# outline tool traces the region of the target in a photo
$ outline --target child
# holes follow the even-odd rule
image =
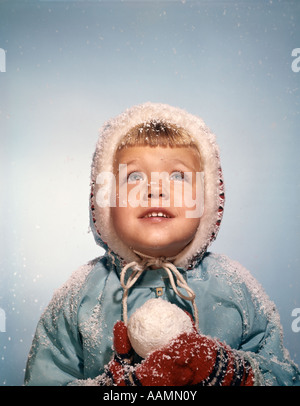
[[[28,360],[25,379],[27,385],[220,385],[299,385],[299,371],[283,347],[280,321],[275,308],[253,277],[237,263],[223,256],[207,252],[207,248],[217,235],[224,209],[224,188],[218,148],[213,135],[202,120],[180,109],[161,104],[146,103],[134,107],[104,125],[94,154],[92,168],[92,189],[90,202],[91,226],[97,243],[106,249],[106,254],[82,267],[57,291],[38,324]],[[152,352],[144,361],[134,353],[127,335],[127,318],[149,299],[159,297],[179,306],[193,317],[195,328],[194,333],[185,333],[163,348]]]

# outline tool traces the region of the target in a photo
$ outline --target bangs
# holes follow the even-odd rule
[[[149,122],[140,124],[134,127],[126,134],[118,145],[118,149],[121,149],[125,147],[136,146],[146,146],[155,147],[159,146],[164,147],[196,147],[190,136],[187,131],[180,127],[167,123],[157,122],[151,121]]]

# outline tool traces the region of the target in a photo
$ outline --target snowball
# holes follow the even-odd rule
[[[167,344],[173,339],[185,332],[189,333],[193,331],[193,325],[189,316],[181,309],[175,305],[160,298],[156,299],[150,299],[141,307],[136,310],[131,316],[128,322],[128,335],[135,352],[143,358],[146,358],[149,353],[153,351],[161,348]]]

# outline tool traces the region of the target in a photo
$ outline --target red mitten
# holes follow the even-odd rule
[[[116,385],[119,386],[130,386],[132,385],[129,379],[129,372],[132,365],[133,351],[131,344],[129,340],[127,332],[127,328],[122,321],[117,321],[114,327],[113,332],[114,340],[113,338],[114,350],[114,356],[105,368],[105,372],[101,377],[101,385],[108,386]]]
[[[250,364],[234,350],[206,336],[195,333],[188,334],[184,333],[176,339],[168,346],[152,353],[140,364],[135,368],[135,372],[132,376],[136,385],[149,386],[181,386],[190,385],[213,386],[252,386],[254,381],[253,374]]]

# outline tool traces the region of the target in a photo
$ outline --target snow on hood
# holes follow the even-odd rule
[[[96,202],[97,191],[99,187],[96,183],[97,175],[103,171],[108,172],[113,172],[113,161],[117,147],[122,138],[136,125],[153,121],[167,123],[186,129],[201,152],[202,163],[204,174],[204,212],[201,218],[199,227],[193,240],[177,256],[173,262],[178,267],[186,269],[195,265],[203,256],[211,242],[215,239],[222,219],[224,204],[224,188],[218,148],[215,136],[206,125],[201,118],[190,114],[179,108],[164,104],[147,102],[143,104],[134,106],[118,116],[106,122],[101,129],[93,158],[91,176],[90,216],[91,220],[91,226],[96,242],[105,249],[114,253],[122,263],[141,260],[118,236],[112,224],[110,213],[110,207],[99,207]]]

